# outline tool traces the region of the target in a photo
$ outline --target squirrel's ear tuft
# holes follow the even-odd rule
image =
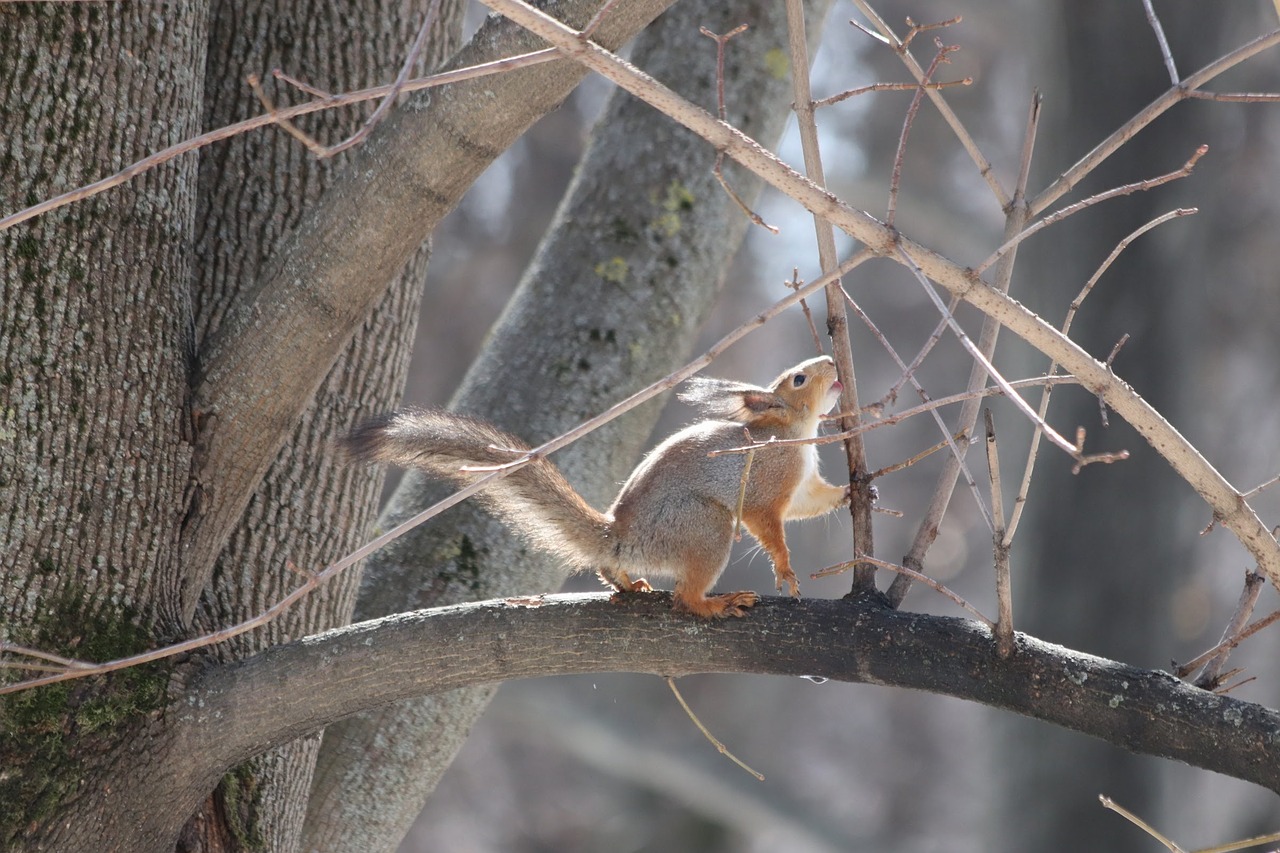
[[[780,399],[772,392],[750,384],[718,379],[698,377],[689,381],[678,395],[679,399],[711,416],[739,422],[747,422],[767,409],[781,405]]]

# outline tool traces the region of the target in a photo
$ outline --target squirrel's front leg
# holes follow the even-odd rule
[[[780,592],[786,583],[790,595],[798,598],[800,595],[797,577],[791,567],[781,514],[766,508],[764,512],[744,513],[743,521],[752,535],[761,545],[769,555],[773,564],[777,588]]]
[[[792,495],[786,514],[786,520],[796,520],[814,517],[826,514],[850,501],[851,493],[851,486],[837,486],[826,481],[819,475],[815,473],[800,483]]]

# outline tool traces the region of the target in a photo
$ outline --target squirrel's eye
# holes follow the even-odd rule
[[[806,374],[801,373],[794,376],[793,379],[793,387],[798,388],[803,386],[807,380]]]

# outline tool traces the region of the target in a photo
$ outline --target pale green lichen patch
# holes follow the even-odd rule
[[[788,78],[790,67],[789,58],[786,52],[780,48],[773,48],[765,53],[764,58],[765,67],[770,75],[779,80],[784,80]]]
[[[629,269],[627,261],[623,258],[616,256],[608,260],[598,263],[594,268],[595,274],[603,280],[612,284],[620,284],[625,283]]]

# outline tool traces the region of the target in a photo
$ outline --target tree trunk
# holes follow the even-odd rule
[[[179,588],[183,562],[177,539],[189,505],[192,454],[188,375],[194,352],[188,282],[193,261],[189,238],[195,212],[196,161],[185,157],[151,172],[123,189],[0,233],[0,388],[5,400],[0,428],[0,639],[81,659],[111,659],[156,645],[167,598]],[[5,174],[0,195],[6,213],[90,180],[199,132],[207,6],[195,2],[159,9],[148,4],[7,4],[0,8],[0,158]],[[57,685],[8,699],[0,712],[0,846],[7,848],[22,836],[36,849],[94,849],[101,830],[91,822],[65,822],[59,808],[108,782],[112,770],[96,763],[101,750],[165,703],[166,672],[139,669],[98,684]],[[138,755],[136,773],[154,772],[162,756]]]
[[[300,579],[288,563],[312,569],[358,546],[377,502],[382,473],[344,466],[330,453],[331,441],[365,416],[393,405],[401,394],[413,339],[428,253],[424,243],[339,358],[246,508],[242,521],[219,557],[195,618],[196,631],[207,632],[248,619],[295,587]],[[327,92],[358,88],[394,79],[422,20],[423,8],[408,9],[400,0],[354,4],[276,2],[252,5],[219,1],[214,4],[206,85],[205,127],[212,130],[249,117],[261,109],[242,78],[277,67]],[[335,166],[350,157],[320,160],[282,130],[240,136],[205,152],[201,164],[195,291],[197,329],[202,341],[216,327],[229,306],[262,277],[279,246],[332,182]],[[188,826],[179,848],[192,851],[258,847],[286,853],[298,847],[319,733],[259,756],[227,776]],[[219,662],[246,656],[288,639],[315,633],[349,621],[359,577],[353,570],[316,591],[306,602],[266,627],[210,649]],[[433,69],[456,48],[463,4],[444,3],[419,66]],[[322,112],[300,123],[309,135],[331,144],[355,131],[374,107]],[[300,95],[276,91],[274,102],[290,102]],[[227,848],[218,839],[237,838],[235,847]]]

